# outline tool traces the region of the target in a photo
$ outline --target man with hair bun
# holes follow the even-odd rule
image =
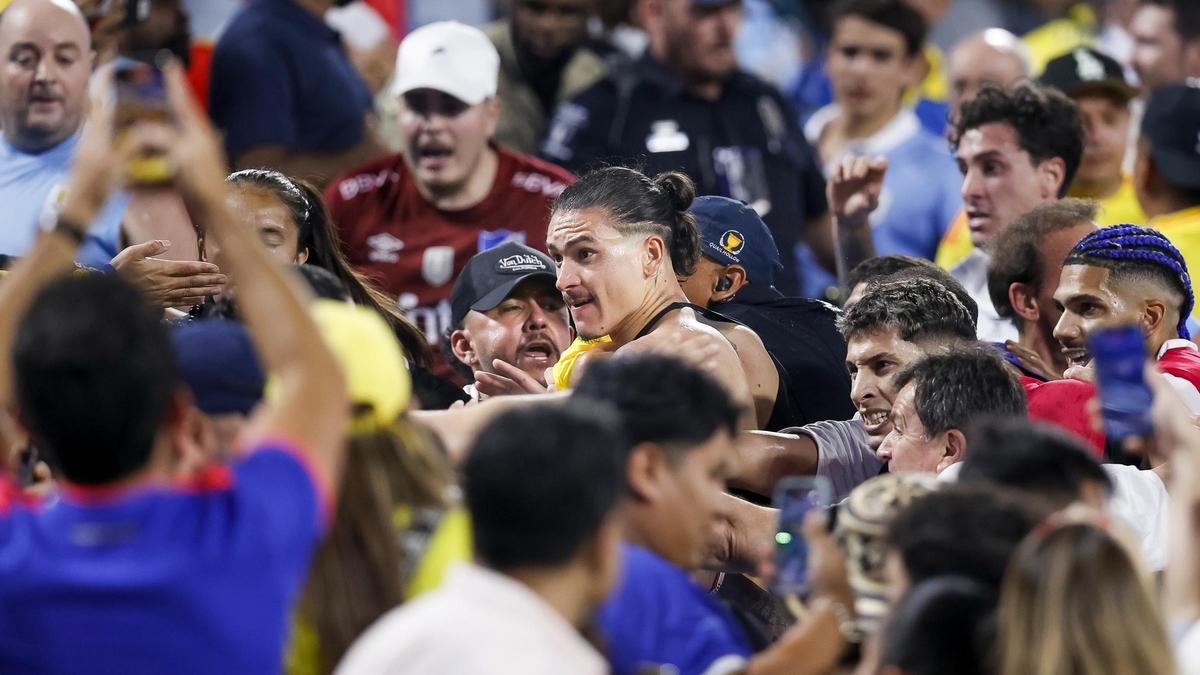
[[[817,254],[822,266],[833,271],[836,261],[823,180],[815,155],[798,126],[799,115],[774,87],[739,68],[734,47],[745,11],[742,0],[639,0],[630,3],[649,42],[642,56],[634,62],[612,68],[603,80],[557,107],[541,147],[541,155],[578,173],[607,164],[641,165],[648,174],[680,170],[694,179],[701,193],[736,198],[749,204],[764,218],[779,248],[783,267],[779,289],[794,295],[799,265],[793,249],[802,240]]]
[[[779,371],[757,335],[749,329],[689,302],[677,278],[693,274],[701,254],[696,220],[688,211],[695,197],[695,188],[688,176],[672,171],[652,178],[629,168],[609,167],[588,173],[562,193],[555,203],[547,236],[548,249],[558,271],[557,288],[563,293],[579,336],[587,345],[575,344],[564,355],[577,382],[580,352],[592,348],[585,356],[596,359],[596,353],[645,350],[676,354],[709,370],[745,409],[745,428],[760,428],[770,419],[780,388]]]

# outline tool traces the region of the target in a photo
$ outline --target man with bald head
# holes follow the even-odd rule
[[[88,85],[96,60],[86,19],[71,0],[14,0],[0,16],[0,130],[0,199],[5,217],[0,226],[0,254],[20,257],[31,251],[40,225],[55,223],[58,210],[65,200],[65,188],[75,150],[88,111]],[[219,292],[224,280],[215,265],[186,259],[184,246],[176,247],[176,259],[162,259],[151,256],[169,254],[170,242],[152,240],[120,250],[123,217],[127,211],[137,211],[142,220],[160,217],[144,202],[130,207],[130,193],[114,193],[94,221],[76,255],[78,262],[97,269],[110,265],[145,292],[154,301],[165,306],[191,304],[197,298]]]
[[[1027,47],[1015,34],[1000,28],[991,28],[965,37],[954,46],[948,57],[947,71],[951,120],[956,117],[963,102],[974,98],[985,84],[1007,86],[1030,75],[1030,58]]]
[[[0,254],[22,256],[32,248],[39,224],[45,219],[52,223],[58,206],[62,203],[68,170],[86,113],[88,84],[95,60],[88,26],[79,9],[69,0],[14,0],[0,18],[0,53],[4,59],[0,74],[0,127],[4,132],[0,145],[0,203],[4,204],[6,220],[0,227]],[[94,224],[78,254],[79,261],[97,267],[105,265],[117,253],[121,219],[128,199],[119,197],[110,201]]]

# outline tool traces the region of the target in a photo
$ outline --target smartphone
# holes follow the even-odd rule
[[[803,593],[807,589],[809,548],[803,534],[803,524],[808,512],[815,508],[823,510],[829,509],[832,501],[832,489],[828,479],[820,476],[796,476],[783,479],[778,485],[774,498],[774,504],[779,510],[779,524],[775,535],[776,547],[776,572],[771,584],[772,592],[780,596]]]
[[[162,70],[156,64],[154,55],[143,59],[120,57],[114,61],[115,114],[114,129],[118,137],[139,121],[155,121],[170,123],[171,116],[167,101],[166,85]],[[140,185],[150,185],[168,183],[173,176],[173,169],[164,149],[131,158],[126,167],[126,176],[129,182]]]
[[[1107,327],[1092,332],[1089,341],[1089,348],[1097,378],[1098,392],[1106,436],[1112,440],[1122,441],[1127,438],[1149,436],[1153,430],[1151,417],[1152,393],[1144,378],[1144,371],[1147,355],[1142,329],[1138,325]]]

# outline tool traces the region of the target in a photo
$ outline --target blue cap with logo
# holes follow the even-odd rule
[[[779,253],[769,228],[758,214],[743,202],[721,196],[701,196],[694,201],[689,211],[696,219],[700,233],[701,251],[705,256],[723,265],[737,264],[745,269],[749,283],[764,286],[773,286],[778,271],[782,269]]]

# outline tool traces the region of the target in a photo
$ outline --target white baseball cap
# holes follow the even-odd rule
[[[499,55],[495,47],[483,32],[476,28],[454,21],[445,21],[428,24],[408,34],[401,43],[397,54],[396,71],[391,90],[393,95],[399,96],[413,90],[426,88],[444,92],[470,105],[475,105],[496,94],[499,68]]]

